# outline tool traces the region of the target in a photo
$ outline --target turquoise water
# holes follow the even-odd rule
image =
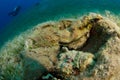
[[[6,19],[7,23],[5,21],[6,26],[2,28],[4,28],[3,30],[1,27],[0,38],[0,46],[1,46],[7,41],[15,36],[20,34],[21,32],[26,31],[26,30],[31,28],[37,24],[45,21],[52,20],[56,20],[62,18],[67,18],[71,17],[76,18],[74,17],[89,13],[90,12],[94,12],[104,14],[105,10],[108,10],[113,13],[117,15],[119,14],[120,5],[120,0],[36,0],[40,2],[38,3],[34,4],[30,7],[28,9],[24,9],[24,11],[20,14],[13,18],[12,21]],[[29,5],[33,4],[28,0],[25,0],[25,3],[24,0],[21,0],[24,5],[26,4],[26,5],[30,4]],[[2,1],[0,1],[1,5],[2,3]],[[27,6],[26,6],[24,7],[29,7]]]

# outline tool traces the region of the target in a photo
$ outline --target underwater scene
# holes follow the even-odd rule
[[[120,80],[120,22],[120,0],[0,0],[0,80]]]

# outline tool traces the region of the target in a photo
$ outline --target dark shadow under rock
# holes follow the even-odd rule
[[[90,36],[82,48],[78,49],[78,50],[86,52],[95,53],[100,49],[98,48],[101,48],[107,41],[110,37],[111,36],[108,32],[104,31],[104,27],[99,26],[95,25],[96,26],[93,26],[90,32]]]
[[[40,76],[45,72],[47,71],[47,70],[44,65],[43,65],[39,62],[31,58],[24,56],[24,72],[25,70],[24,75],[24,80],[34,80],[38,78]]]

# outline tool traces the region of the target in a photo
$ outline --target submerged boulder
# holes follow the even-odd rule
[[[118,80],[120,79],[119,75],[120,75],[119,69],[120,70],[119,66],[120,66],[119,58],[120,54],[120,27],[114,22],[109,19],[98,14],[93,13],[89,13],[91,14],[85,16],[81,19],[67,19],[58,21],[58,22],[52,21],[41,24],[39,24],[35,27],[32,30],[23,41],[22,46],[22,50],[20,46],[19,52],[15,49],[16,53],[17,52],[21,55],[19,65],[21,67],[20,70],[22,70],[22,79],[29,80],[39,80],[46,79],[51,80],[49,79],[74,80],[94,80],[92,79],[101,80]],[[5,68],[0,69],[0,75],[3,75],[2,76],[1,80],[4,76],[1,72],[6,72],[4,71],[8,69],[2,70]],[[6,63],[4,61],[4,64],[0,62],[0,67]],[[19,66],[14,65],[15,69]],[[5,54],[8,54],[6,50],[2,51],[7,53]],[[7,61],[7,57],[6,56],[3,60],[6,59]],[[14,73],[19,75],[19,72]],[[10,72],[9,75],[13,75]],[[10,51],[12,51],[11,48]]]
[[[48,73],[57,69],[59,74],[65,79],[69,79],[72,76],[73,79],[77,78],[82,79],[87,79],[85,80],[92,79],[96,79],[100,80],[105,79],[112,79],[112,74],[114,78],[114,76],[113,72],[117,72],[117,66],[119,66],[120,64],[119,62],[116,63],[115,61],[119,60],[119,48],[120,42],[119,38],[120,32],[119,34],[120,29],[115,23],[108,19],[98,14],[92,13],[90,15],[86,16],[84,16],[82,20],[77,19],[79,20],[70,19],[62,20],[59,22],[50,22],[45,24],[39,25],[33,30],[33,34],[28,37],[25,44],[25,54],[26,56],[35,60],[43,66],[44,66],[45,71],[42,72],[37,69],[38,68],[30,73],[35,75],[34,71],[38,71],[39,75],[39,76],[43,74],[41,73],[48,72]],[[115,66],[111,66],[115,63],[118,64]],[[30,69],[27,68],[28,73],[29,73]],[[27,64],[27,66],[31,66],[31,64]],[[112,68],[115,71],[111,72]],[[64,53],[64,47],[66,48]],[[59,73],[63,73],[65,75],[63,75]],[[67,78],[66,77],[62,76],[67,76]],[[54,75],[53,75],[53,76],[57,77]],[[37,75],[36,78],[38,77]]]

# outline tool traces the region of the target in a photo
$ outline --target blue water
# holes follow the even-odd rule
[[[47,21],[48,20],[53,19],[61,15],[62,16],[70,15],[73,16],[84,13],[91,12],[98,12],[102,13],[106,10],[108,10],[112,12],[112,13],[119,14],[120,12],[120,0],[0,0],[0,45],[3,45],[9,38],[9,37],[13,36],[18,33],[26,30],[30,28],[31,28],[32,25],[35,25],[41,22]],[[22,7],[19,14],[18,15],[14,17],[8,16],[8,13],[13,10],[14,7],[18,6],[19,4]],[[10,25],[8,24],[12,23],[12,25],[8,26],[5,25]],[[39,2],[41,4],[35,4]]]
[[[0,33],[4,27],[5,29],[4,25],[5,26],[15,17],[8,16],[8,13],[12,11],[15,7],[20,5],[22,9],[21,9],[19,14],[23,13],[23,12],[33,5],[39,1],[41,0],[0,0]]]

